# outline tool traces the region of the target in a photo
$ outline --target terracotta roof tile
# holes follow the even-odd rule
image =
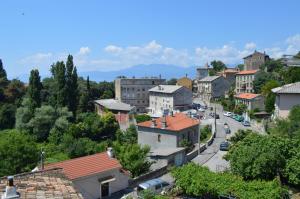
[[[235,96],[236,98],[245,99],[252,99],[257,97],[261,95],[260,94],[246,93],[241,93]]]
[[[109,157],[106,152],[102,152],[104,153],[99,153],[92,155],[82,157],[64,161],[56,163],[49,164],[45,166],[46,169],[55,168],[62,168],[65,175],[71,180],[95,174],[114,169],[120,169],[122,168],[120,164],[117,159],[113,158],[109,158]]]
[[[178,114],[174,114],[174,116],[166,116],[167,126],[165,129],[167,130],[174,131],[178,131],[194,126],[199,125],[199,120],[188,117],[186,114],[182,113],[176,113]],[[152,121],[147,121],[145,122],[139,123],[136,125],[143,127],[148,127],[152,128],[151,125],[152,125]],[[161,122],[162,118],[157,118],[156,121],[156,127],[154,128],[161,128],[162,126]]]
[[[247,75],[254,74],[258,72],[258,70],[243,70],[245,71],[241,71],[236,74],[238,75]]]
[[[73,183],[64,176],[62,169],[51,169],[49,170],[19,174],[14,176],[14,183],[17,189],[20,194],[21,199],[39,198],[48,199],[58,198],[67,199],[83,199],[82,195],[73,187]],[[6,182],[7,181],[6,177],[2,177],[4,178],[0,178],[0,199],[2,194],[1,192],[5,190]]]

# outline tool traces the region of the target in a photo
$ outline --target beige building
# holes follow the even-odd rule
[[[257,51],[254,52],[254,53],[243,58],[244,60],[244,70],[259,70],[262,65],[266,63],[266,62],[270,60],[269,56],[264,53],[261,53]]]
[[[217,73],[218,76],[223,76],[231,85],[235,85],[236,74],[240,71],[239,70],[234,68],[229,68]]]
[[[115,99],[127,104],[129,104],[136,107],[136,111],[140,113],[145,112],[146,112],[146,109],[149,105],[149,94],[148,90],[158,85],[161,85],[166,83],[165,79],[157,78],[119,78],[115,80]]]
[[[258,71],[259,70],[247,70],[243,71],[240,71],[240,72],[236,74],[236,87],[235,91],[237,94],[244,93],[254,93],[253,81],[255,80],[255,77]]]
[[[198,94],[201,100],[208,102],[212,100],[217,98],[224,97],[226,92],[230,89],[230,83],[222,76],[208,76],[200,80],[198,80]]]
[[[193,82],[190,78],[186,77],[181,77],[183,78],[178,79],[176,85],[181,86],[183,86],[191,90],[193,89]]]
[[[168,113],[172,111],[177,111],[175,110],[182,111],[187,110],[192,104],[192,91],[189,89],[183,86],[171,85],[159,85],[149,90],[149,114],[153,116],[154,117],[161,117],[164,113]]]
[[[242,93],[235,96],[236,102],[236,104],[240,104],[238,103],[245,104],[247,106],[247,110],[252,110],[259,109],[257,110],[261,111],[265,109],[264,101],[264,97],[263,96],[259,94],[247,93]]]
[[[287,118],[292,107],[297,106],[295,105],[300,105],[300,82],[295,82],[297,83],[289,84],[285,85],[281,87],[279,87],[272,89],[272,92],[276,94],[275,108],[274,113],[274,117],[277,118]]]

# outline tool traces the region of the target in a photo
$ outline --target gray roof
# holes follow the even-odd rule
[[[94,100],[94,102],[110,110],[117,110],[126,111],[130,111],[133,107],[128,104],[124,103],[114,99],[102,99],[100,100]]]
[[[208,76],[206,77],[205,77],[199,80],[201,82],[211,82],[219,78],[220,77],[222,76]]]
[[[172,85],[161,85],[157,86],[153,88],[149,89],[149,91],[153,92],[168,93],[173,93],[179,89],[183,87],[184,86]]]
[[[300,93],[300,82],[295,82],[297,83],[288,84],[280,87],[274,88],[272,90],[273,93]]]

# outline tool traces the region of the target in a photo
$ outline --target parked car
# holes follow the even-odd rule
[[[243,122],[244,121],[244,117],[240,115],[237,115],[235,118],[235,120],[239,122]]]
[[[245,120],[246,121],[244,121],[241,123],[245,126],[250,126],[250,122]]]
[[[198,111],[203,112],[205,112],[205,108],[204,110],[202,107],[198,109]]]
[[[138,196],[143,191],[148,190],[155,193],[159,194],[163,194],[170,189],[172,185],[171,185],[167,182],[159,178],[154,179],[150,180],[149,180],[145,182],[138,185],[137,190]]]
[[[220,119],[220,118],[219,114],[216,114],[215,117],[216,119]]]
[[[228,151],[230,146],[230,143],[227,141],[223,141],[220,145],[220,150],[223,151]]]
[[[228,124],[226,123],[224,123],[224,129],[226,134],[230,134],[231,132],[231,131]]]
[[[224,112],[224,114],[222,115],[229,117],[233,114],[230,112]]]

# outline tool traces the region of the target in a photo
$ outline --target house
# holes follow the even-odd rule
[[[198,80],[198,92],[200,99],[204,100],[202,101],[210,102],[211,100],[219,98],[225,96],[225,94],[230,88],[230,83],[222,76],[208,76],[200,80]]]
[[[230,69],[225,69],[222,71],[217,73],[218,76],[223,76],[230,84],[231,85],[235,85],[236,74],[240,71],[239,70],[234,68],[228,68]]]
[[[236,74],[236,87],[235,91],[237,94],[244,93],[254,93],[253,81],[255,80],[256,75],[258,72],[258,70],[243,70],[245,71],[241,71]]]
[[[264,53],[261,53],[255,50],[255,52],[254,53],[243,58],[244,60],[244,70],[259,70],[262,65],[266,63],[266,62],[270,60],[270,57]]]
[[[280,87],[274,88],[273,87],[272,92],[276,94],[275,106],[274,115],[275,118],[287,118],[289,114],[289,113],[293,106],[300,105],[300,82],[295,82],[297,83],[288,84]]]
[[[172,111],[178,110],[181,111],[187,110],[192,104],[192,91],[189,89],[183,86],[171,85],[159,85],[149,90],[149,109],[148,107],[149,112],[148,113],[154,117],[159,117],[166,113],[167,114]]]
[[[108,151],[78,158],[73,159],[51,164],[45,165],[45,169],[61,168],[66,177],[73,183],[75,188],[82,194],[83,198],[88,199],[93,199],[104,198],[109,196],[114,193],[124,189],[128,187],[128,183],[129,177],[126,171],[123,170],[118,160],[113,157],[112,149],[108,149]]]
[[[261,111],[265,109],[264,102],[264,98],[263,96],[259,94],[247,93],[240,93],[235,96],[236,104],[240,104],[238,103],[245,104],[247,106],[247,110],[256,110],[254,109]]]
[[[138,143],[144,146],[150,146],[150,156],[154,160],[160,159],[162,161],[166,161],[166,164],[171,164],[180,165],[185,162],[185,150],[181,145],[184,140],[193,144],[198,143],[199,129],[199,120],[190,117],[183,113],[177,113],[173,115],[171,111],[171,115],[165,115],[165,116],[148,121],[137,124],[138,132]]]
[[[115,81],[115,99],[119,101],[130,105],[136,107],[136,111],[139,113],[143,113],[146,112],[146,109],[149,105],[149,95],[148,90],[158,85],[165,84],[167,80],[163,79],[150,77],[152,78],[117,78]]]
[[[177,81],[176,85],[181,86],[183,86],[191,90],[193,89],[193,83],[192,79],[191,79],[186,76],[186,77],[179,78]]]
[[[208,63],[206,63],[204,67],[200,67],[196,69],[197,71],[197,79],[200,80],[208,76],[209,76],[209,71],[213,69],[211,68],[210,67]]]
[[[58,198],[62,198],[83,199],[83,197],[79,191],[75,188],[73,183],[65,176],[62,169],[56,168],[52,169],[40,171],[17,174],[13,176],[5,177],[0,178],[0,199],[19,199],[40,198],[47,199]]]
[[[135,112],[135,108],[128,104],[120,102],[120,101],[113,99],[102,99],[100,100],[94,100],[95,109],[97,113],[97,114],[101,116],[105,114],[106,111],[108,111],[112,112],[115,116],[116,120],[118,121],[119,125],[122,130],[126,130],[133,122],[132,120],[134,112]]]

